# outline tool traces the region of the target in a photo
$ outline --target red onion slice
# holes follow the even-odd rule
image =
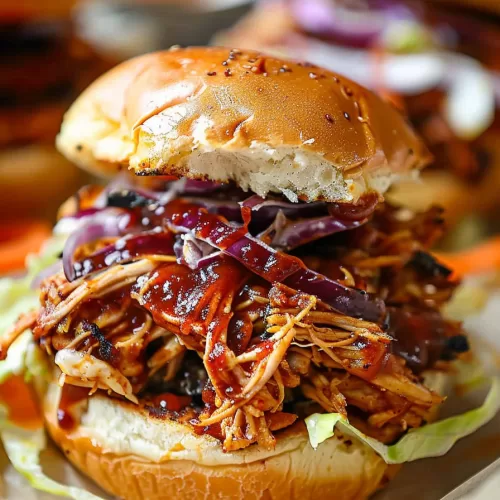
[[[130,221],[130,215],[126,212],[113,209],[104,209],[96,213],[78,219],[79,225],[77,229],[68,237],[63,250],[63,267],[66,278],[70,281],[74,281],[77,277],[86,273],[85,269],[78,263],[74,259],[74,255],[77,249],[83,245],[97,240],[101,238],[121,236],[125,231]]]
[[[327,204],[323,202],[301,203],[294,203],[281,200],[269,199],[265,199],[257,195],[254,195],[239,203],[240,207],[251,208],[253,218],[257,213],[260,215],[264,214],[269,218],[274,218],[279,210],[283,211],[285,215],[293,217],[306,217],[311,216],[326,215],[327,211]]]
[[[305,31],[325,39],[329,39],[355,47],[368,47],[378,40],[390,21],[397,20],[413,20],[418,19],[418,14],[415,9],[396,1],[378,0],[373,0],[360,8],[356,6],[350,6],[348,2],[344,4],[330,0],[290,0],[290,10],[297,23]]]
[[[70,234],[77,231],[87,223],[89,219],[88,218],[96,215],[102,211],[107,209],[103,208],[91,208],[82,210],[73,215],[61,218],[58,221],[54,227],[53,232],[56,234]]]
[[[182,179],[185,181],[184,186],[182,192],[188,194],[206,194],[211,193],[227,186],[228,185],[223,183],[212,181],[206,181],[191,179]]]
[[[199,262],[204,258],[215,252],[214,248],[207,243],[193,237],[191,233],[186,233],[177,236],[175,243],[173,246],[173,250],[179,264],[183,264],[187,266],[191,269],[197,269],[199,267]]]
[[[190,232],[197,238],[208,243],[234,258],[251,271],[271,283],[280,282],[298,290],[313,294],[339,312],[371,321],[380,321],[384,313],[384,305],[381,300],[371,299],[367,293],[347,287],[307,268],[300,259],[275,250],[247,233],[245,227],[236,228],[231,226],[221,217],[209,213],[204,209],[177,199],[165,208],[165,224],[175,230]]]
[[[305,244],[336,233],[357,228],[365,223],[367,219],[362,220],[342,221],[331,216],[327,216],[296,221],[291,221],[284,216],[278,215],[270,243],[273,248],[284,250],[290,250]],[[285,217],[283,221],[282,217]]]
[[[224,253],[221,251],[216,251],[198,260],[196,267],[197,269],[208,266],[209,265],[219,260],[223,257]]]
[[[169,232],[163,232],[156,230],[124,237],[107,246],[90,256],[73,264],[72,272],[76,279],[104,269],[116,264],[126,263],[138,258],[150,255],[174,255],[174,235]]]

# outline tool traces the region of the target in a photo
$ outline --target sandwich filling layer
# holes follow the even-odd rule
[[[118,182],[105,189],[85,187],[65,208],[56,230],[70,232],[59,267],[47,270],[39,279],[40,309],[22,318],[2,340],[2,354],[19,334],[28,328],[59,369],[62,388],[58,413],[59,425],[67,430],[79,424],[78,408],[97,391],[141,406],[153,419],[168,419],[187,425],[195,434],[207,434],[220,441],[223,451],[239,450],[255,443],[272,450],[280,431],[315,412],[340,413],[366,434],[386,443],[393,442],[409,429],[423,426],[444,398],[424,386],[420,373],[429,367],[446,369],[447,361],[469,348],[459,324],[444,319],[439,311],[455,289],[449,271],[427,252],[442,232],[443,220],[437,207],[420,214],[378,202],[377,195],[364,195],[357,204],[291,203],[284,197],[249,196],[233,185],[196,181],[156,181],[148,189]]]

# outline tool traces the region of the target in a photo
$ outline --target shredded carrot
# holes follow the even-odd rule
[[[38,221],[18,221],[20,222],[0,225],[0,274],[23,270],[26,256],[30,253],[39,251],[44,241],[51,235],[50,224]]]
[[[453,270],[454,276],[459,277],[474,274],[480,274],[500,268],[500,236],[497,236],[472,248],[461,252],[451,253],[436,253],[436,258],[446,266]]]
[[[35,430],[43,426],[43,421],[37,401],[32,388],[25,382],[23,377],[19,375],[10,375],[0,386],[0,403],[7,407],[8,415],[8,419],[13,423],[28,430]]]

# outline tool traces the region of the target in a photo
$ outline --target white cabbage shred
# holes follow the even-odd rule
[[[55,495],[81,500],[101,500],[100,498],[78,487],[64,485],[55,481],[43,473],[40,461],[40,453],[46,448],[46,438],[44,429],[28,430],[22,428],[9,421],[7,417],[8,412],[4,406],[0,405],[0,437],[9,459],[15,469],[26,478],[33,488]],[[38,293],[31,289],[31,282],[38,273],[55,262],[62,249],[65,239],[62,235],[51,239],[42,250],[39,255],[30,255],[27,259],[27,272],[25,276],[19,279],[8,278],[0,279],[0,335],[4,334],[9,327],[15,322],[21,313],[27,313],[38,306]],[[13,375],[23,375],[27,378],[45,373],[43,359],[36,355],[32,340],[31,332],[27,331],[18,338],[10,347],[7,358],[0,363],[0,384]]]

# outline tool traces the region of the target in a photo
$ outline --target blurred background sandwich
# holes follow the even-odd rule
[[[110,66],[111,62],[98,55],[91,47],[76,36],[72,18],[73,0],[26,1],[4,0],[0,7],[0,64],[2,76],[0,80],[0,231],[2,235],[0,239],[0,272],[14,271],[23,267],[26,253],[37,249],[50,232],[50,222],[61,202],[88,178],[56,151],[54,143],[64,112],[75,97],[97,76]]]
[[[436,200],[445,208],[445,218],[455,229],[448,241],[448,247],[464,249],[499,228],[496,215],[500,202],[497,192],[500,175],[499,123],[498,102],[500,95],[500,36],[499,23],[500,3],[492,1],[394,1],[362,0],[358,1],[314,0],[303,2],[296,0],[263,0],[256,3],[252,12],[233,27],[214,38],[217,43],[260,49],[314,62],[337,70],[377,91],[404,111],[425,140],[435,157],[434,166],[422,175],[426,189],[422,192],[411,182],[397,185],[390,195],[391,200],[418,209],[425,209]]]

